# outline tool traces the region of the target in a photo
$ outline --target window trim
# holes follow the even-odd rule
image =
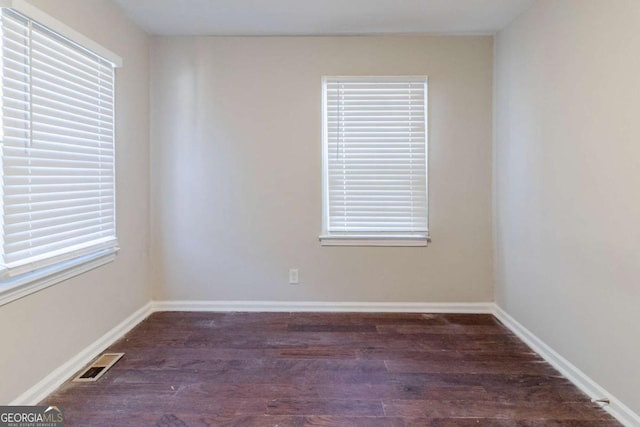
[[[24,297],[36,292],[114,261],[120,247],[116,247],[103,250],[59,263],[4,280],[0,286],[0,306],[7,304],[13,301]]]
[[[360,76],[328,75],[321,78],[322,116],[321,126],[322,188],[322,231],[319,236],[321,246],[343,246],[422,247],[428,246],[431,241],[429,229],[429,181],[428,177],[429,165],[429,126],[428,75],[370,76]],[[426,128],[425,137],[426,154],[425,165],[426,182],[425,188],[427,204],[426,218],[427,222],[427,231],[423,233],[403,233],[391,232],[387,234],[379,233],[361,233],[355,232],[351,233],[339,232],[330,233],[328,230],[329,212],[328,194],[329,186],[328,161],[327,109],[327,95],[326,86],[328,82],[333,80],[356,81],[377,81],[381,79],[388,81],[395,81],[420,80],[426,82],[425,93],[425,107],[424,111]]]
[[[320,235],[319,239],[322,246],[375,246],[398,247],[406,246],[407,247],[426,247],[431,240],[428,233],[423,235],[416,234],[403,236],[401,235],[364,236],[352,235],[348,236],[330,235]]]
[[[119,249],[117,238],[113,238],[113,245],[106,247],[99,247],[88,253],[79,251],[75,257],[62,257],[58,262],[20,274],[8,276],[0,280],[0,306],[4,305],[56,284],[114,261]],[[24,0],[0,0],[0,8],[9,8],[33,20],[99,56],[112,64],[114,69],[122,67],[123,61],[121,57]],[[114,169],[114,196],[115,198],[116,160],[114,151],[113,165]],[[114,112],[114,150],[116,129]],[[117,219],[117,212],[114,212],[114,224]],[[116,102],[114,89],[114,111]]]

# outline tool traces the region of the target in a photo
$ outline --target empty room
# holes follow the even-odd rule
[[[391,427],[446,426],[640,426],[640,63],[640,0],[0,0],[0,427],[124,426]]]

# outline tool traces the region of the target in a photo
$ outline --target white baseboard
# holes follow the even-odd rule
[[[602,407],[624,425],[631,427],[640,427],[640,416],[634,412],[574,365],[554,350],[534,334],[512,317],[495,303],[493,314],[509,329],[536,352],[581,390],[586,394],[593,399],[609,398],[610,404]]]
[[[153,312],[168,311],[252,312],[357,312],[418,313],[489,313],[494,315],[509,329],[586,394],[595,399],[608,398],[611,403],[603,408],[626,426],[640,427],[640,416],[638,415],[541,340],[494,303],[428,303],[340,302],[246,301],[153,301],[148,303],[44,378],[10,403],[10,405],[34,405],[41,401],[113,343],[119,339]]]
[[[200,311],[223,312],[346,312],[427,313],[493,313],[493,303],[441,303],[375,302],[308,302],[286,301],[155,301],[154,306],[155,311]]]
[[[153,312],[153,304],[149,302],[80,352],[48,375],[10,403],[10,405],[35,405],[45,398],[112,344],[119,339]]]

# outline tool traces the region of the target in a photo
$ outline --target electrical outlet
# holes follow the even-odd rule
[[[299,270],[297,269],[290,269],[289,272],[289,284],[299,284]]]

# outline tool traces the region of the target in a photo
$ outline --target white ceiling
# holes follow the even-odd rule
[[[429,33],[462,34],[491,33],[502,28],[516,16],[532,4],[534,0],[115,0],[131,19],[151,34],[177,35],[355,35],[393,33]]]

